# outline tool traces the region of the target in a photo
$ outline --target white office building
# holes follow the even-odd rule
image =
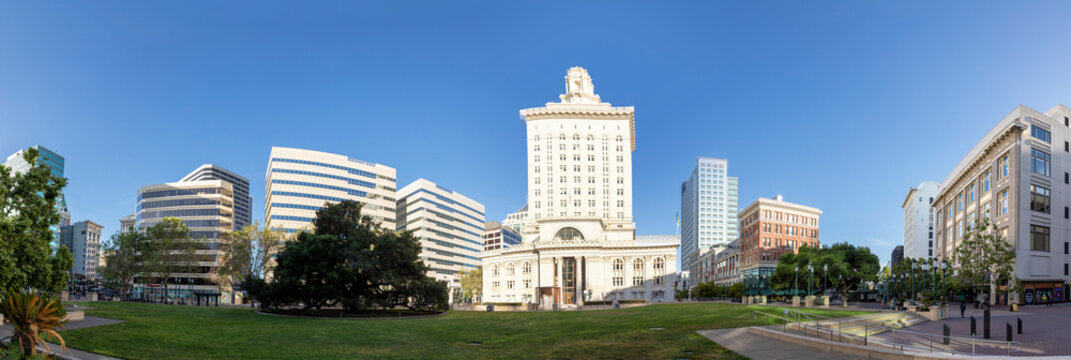
[[[456,275],[462,270],[476,270],[480,265],[480,254],[484,246],[483,239],[485,214],[483,205],[461,194],[448,189],[425,179],[419,179],[398,190],[397,213],[398,231],[413,231],[413,236],[419,239],[422,248],[420,259],[429,267],[428,276],[449,283],[452,298],[457,298],[460,291],[460,282]]]
[[[327,203],[337,203],[343,200],[352,200],[364,204],[361,215],[367,215],[379,222],[384,229],[396,229],[396,194],[396,170],[391,167],[359,160],[342,155],[310,150],[279,147],[272,147],[266,176],[265,193],[265,220],[268,228],[278,228],[291,233],[310,229],[316,212]]]
[[[73,256],[72,272],[76,283],[81,283],[85,281],[92,281],[97,279],[101,256],[101,247],[102,225],[87,220],[60,227],[60,244],[68,247]]]
[[[924,181],[918,186],[910,189],[902,204],[904,211],[904,257],[927,259],[934,257],[934,228],[935,214],[932,204],[941,184],[930,181]]]
[[[527,127],[528,199],[527,218],[522,232],[524,243],[511,247],[483,252],[484,301],[537,304],[541,308],[582,306],[587,301],[609,301],[615,299],[635,299],[653,301],[669,301],[673,299],[673,285],[676,280],[676,252],[680,242],[676,236],[649,237],[637,239],[632,214],[632,152],[635,148],[634,107],[615,107],[600,100],[585,69],[576,66],[568,70],[565,80],[567,92],[559,97],[561,102],[519,111]]]
[[[724,246],[737,238],[738,184],[737,178],[728,176],[728,160],[700,157],[688,180],[682,183],[681,190],[680,232],[682,269],[692,269],[692,264],[698,257],[698,252],[708,249],[713,246]]]

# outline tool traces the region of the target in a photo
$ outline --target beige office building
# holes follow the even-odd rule
[[[1001,120],[970,150],[941,184],[933,204],[936,213],[935,256],[941,259],[953,259],[955,250],[973,225],[988,218],[1003,238],[1010,242],[1016,251],[1015,274],[1023,283],[1025,292],[998,299],[995,291],[991,291],[991,303],[1013,302],[1028,305],[1045,295],[1060,301],[1067,301],[1070,256],[1068,247],[1071,198],[1071,127],[1071,109],[1059,105],[1043,113],[1021,105]]]
[[[367,215],[380,222],[383,229],[392,230],[396,229],[396,194],[396,170],[391,167],[359,160],[342,155],[310,150],[279,147],[272,147],[266,176],[265,199],[265,220],[268,228],[278,228],[291,233],[310,229],[316,211],[328,203],[337,203],[343,200],[352,200],[365,204],[361,214]]]

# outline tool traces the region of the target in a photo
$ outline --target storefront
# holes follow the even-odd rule
[[[1062,282],[1043,281],[1041,282],[1023,282],[1023,304],[1029,305],[1036,304],[1045,304],[1051,302],[1055,303],[1067,301],[1066,295],[1069,285]]]

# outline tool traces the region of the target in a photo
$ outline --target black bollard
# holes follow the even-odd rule
[[[943,334],[944,332],[943,343],[945,345],[949,345],[950,343],[950,328],[948,324],[944,324],[943,327]]]
[[[1006,341],[1011,342],[1012,340],[1012,326],[1009,324],[1011,323],[1006,323]]]
[[[1022,334],[1022,322],[1021,318],[1017,318],[1017,332],[1018,334]]]
[[[971,336],[975,336],[977,335],[976,328],[976,320],[974,316],[970,316],[970,334]]]
[[[984,312],[984,316],[983,323],[984,328],[983,330],[985,339],[990,339],[990,309],[986,308]]]

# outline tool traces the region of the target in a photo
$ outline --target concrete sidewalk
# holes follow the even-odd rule
[[[822,350],[781,341],[750,333],[746,328],[739,328],[696,331],[701,335],[739,354],[752,359],[782,359],[823,360],[864,359],[866,358],[830,351]]]

